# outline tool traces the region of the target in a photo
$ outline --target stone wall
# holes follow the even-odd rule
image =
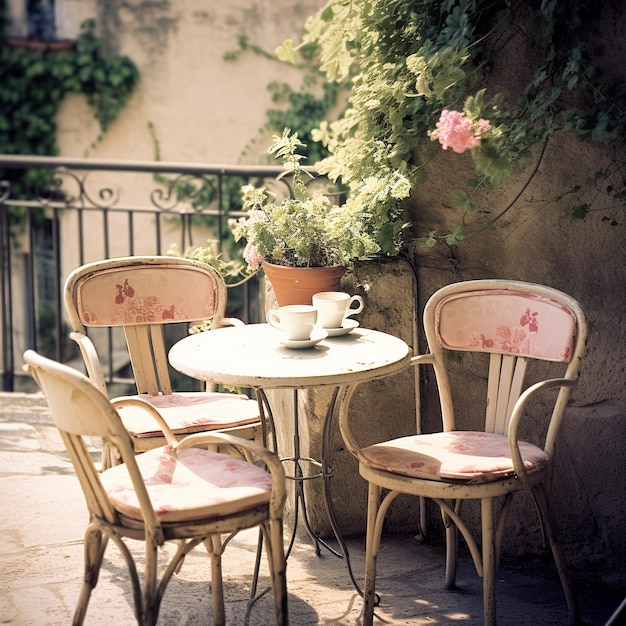
[[[577,299],[588,317],[589,337],[579,381],[564,420],[556,452],[554,485],[557,521],[565,551],[575,567],[589,575],[593,570],[600,580],[626,581],[626,484],[622,478],[626,465],[623,443],[626,439],[626,400],[625,396],[626,326],[623,322],[626,308],[625,200],[607,196],[606,190],[623,188],[626,148],[622,142],[582,142],[558,132],[548,140],[545,154],[535,153],[537,172],[531,177],[532,167],[502,188],[485,191],[475,197],[476,211],[464,218],[472,235],[454,247],[417,248],[413,261],[416,270],[420,311],[430,294],[447,283],[480,278],[504,278],[540,283],[562,290]],[[428,182],[414,190],[410,208],[418,230],[450,232],[462,218],[450,201],[450,193],[474,173],[470,154],[460,155],[442,151],[430,168]],[[626,50],[622,34],[626,25],[626,11],[615,5],[594,35],[595,63],[606,77],[624,81]],[[530,504],[522,497],[510,513],[504,554],[530,554],[542,549],[538,524],[525,525],[519,513]],[[518,48],[510,58],[496,59],[487,88],[514,95],[520,59],[530,59],[533,51]],[[461,382],[457,392],[461,424],[484,389],[484,382],[467,363],[458,366]],[[436,400],[431,393],[423,393],[423,429],[434,428],[430,418]],[[567,211],[576,205],[592,207],[584,220],[567,218]],[[497,218],[492,224],[482,230],[475,226]],[[426,388],[432,388],[432,379],[425,379]]]

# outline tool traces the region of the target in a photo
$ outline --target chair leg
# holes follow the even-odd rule
[[[446,589],[453,591],[456,587],[457,561],[458,557],[458,539],[459,533],[458,528],[448,514],[442,510],[442,516],[446,534],[446,552],[445,575],[445,580],[444,584]]]
[[[484,626],[496,626],[496,591],[495,587],[496,579],[495,573],[496,567],[496,557],[494,523],[494,503],[492,498],[482,498],[481,503],[482,533],[483,577]]]
[[[367,523],[366,538],[365,581],[364,590],[364,605],[363,626],[372,626],[375,603],[375,592],[376,562],[378,550],[380,543],[380,535],[382,531],[382,521],[378,525],[378,512],[380,503],[381,491],[381,487],[369,482]]]
[[[265,541],[266,551],[270,572],[271,584],[274,602],[276,626],[288,626],[289,621],[288,614],[288,598],[286,578],[286,562],[284,553],[283,534],[283,527],[282,520],[270,520],[269,523],[263,524],[262,527]]]
[[[205,546],[210,556],[211,568],[211,583],[213,604],[214,626],[225,626],[225,613],[221,558],[222,554],[222,544],[220,534],[208,536],[205,542]]]
[[[84,621],[91,593],[97,584],[101,565],[108,541],[108,537],[104,535],[98,527],[91,525],[86,530],[84,541],[84,573],[83,580],[72,623],[73,626],[82,626]]]
[[[143,610],[141,622],[142,626],[155,626],[157,622],[160,605],[160,599],[158,595],[157,575],[158,565],[158,545],[149,539],[146,539],[145,563],[144,568]]]
[[[545,535],[548,541],[557,569],[568,607],[571,620],[575,624],[580,624],[582,621],[578,602],[570,572],[562,549],[557,539],[556,526],[547,487],[543,482],[533,487],[532,494],[537,504],[544,530]]]

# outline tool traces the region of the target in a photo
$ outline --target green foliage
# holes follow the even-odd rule
[[[217,240],[207,240],[206,244],[202,246],[189,247],[182,255],[176,244],[172,244],[166,252],[167,255],[187,258],[205,263],[213,267],[222,277],[227,285],[233,285],[239,282],[241,278],[247,274],[244,262],[239,260],[225,260],[219,252]]]
[[[569,200],[565,214],[566,219],[586,219],[591,213],[602,212],[601,221],[610,226],[619,226],[623,225],[624,206],[626,205],[626,188],[624,184],[625,177],[624,170],[613,161],[609,166],[596,171],[580,184],[568,190],[557,199],[562,200],[567,196]],[[604,199],[602,203],[596,202],[600,198]],[[599,209],[595,204],[602,204]]]
[[[0,42],[0,153],[11,154],[51,156],[58,154],[55,119],[63,97],[72,92],[84,94],[104,133],[127,104],[139,80],[137,68],[127,56],[103,58],[101,54],[102,41],[94,35],[95,21],[87,20],[82,25],[75,49],[61,52],[32,50],[26,47],[11,48],[5,40]],[[42,169],[33,171],[13,170],[0,172],[0,176],[12,182],[12,195],[19,197],[30,197],[38,194],[50,186],[53,173],[47,170]]]
[[[365,230],[369,217],[367,213],[342,206],[335,206],[322,191],[311,190],[309,183],[312,175],[302,168],[301,162],[305,157],[297,151],[305,147],[299,139],[297,133],[291,133],[290,129],[284,129],[282,136],[275,136],[269,151],[286,166],[285,176],[292,176],[292,195],[279,202],[275,201],[274,195],[264,187],[259,188],[249,185],[243,188],[243,206],[249,215],[231,223],[236,240],[243,238],[248,242],[246,259],[254,270],[261,257],[271,262],[294,267],[316,267],[332,265],[347,265],[354,259],[377,251],[377,247]]]
[[[267,122],[265,129],[275,131],[280,131],[284,128],[292,128],[296,130],[306,147],[307,157],[310,163],[316,163],[329,155],[322,143],[313,139],[313,132],[326,117],[330,109],[337,104],[339,88],[336,84],[326,82],[321,86],[323,93],[322,97],[318,97],[309,91],[302,90],[298,91],[294,90],[286,83],[271,82],[268,88],[272,94],[272,100],[279,107],[266,110]]]
[[[340,120],[321,123],[312,136],[326,146],[331,154],[319,166],[319,171],[349,187],[348,205],[355,211],[370,211],[369,229],[385,253],[395,253],[407,246],[414,235],[399,205],[424,178],[427,167],[441,146],[430,140],[443,109],[462,112],[473,123],[485,118],[492,126],[471,152],[478,175],[466,191],[453,191],[453,203],[465,212],[472,211],[472,193],[479,185],[501,186],[533,163],[533,146],[542,146],[555,132],[571,131],[581,140],[624,139],[623,91],[601,83],[584,43],[605,2],[587,3],[577,0],[511,1],[505,0],[331,0],[316,14],[308,19],[302,45],[296,46],[288,39],[279,50],[279,57],[294,61],[303,45],[319,47],[321,67],[329,80],[340,81],[354,75],[348,106]],[[492,65],[505,46],[523,37],[531,41],[537,53],[531,61],[528,83],[520,89],[521,97],[516,101],[499,94],[488,94],[484,87]],[[441,239],[452,245],[466,236],[461,226],[447,236],[432,231],[423,239],[429,246]]]
[[[339,105],[343,93],[347,88],[349,81],[338,82],[325,80],[325,74],[321,72],[317,63],[317,45],[304,45],[299,50],[298,67],[302,72],[302,83],[298,89],[294,89],[288,82],[272,81],[268,86],[273,106],[266,111],[267,121],[260,130],[262,137],[267,133],[282,133],[284,128],[290,128],[297,132],[304,145],[302,149],[310,164],[316,163],[329,155],[328,151],[322,143],[314,139],[313,132],[323,120],[328,119],[331,111]],[[247,37],[241,36],[238,42],[238,49],[225,54],[225,61],[237,61],[247,51],[272,60],[288,60],[296,63],[295,52],[293,48],[293,42],[285,41],[275,54],[269,53],[258,46],[249,43]]]

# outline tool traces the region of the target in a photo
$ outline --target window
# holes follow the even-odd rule
[[[55,4],[55,0],[27,0],[27,14],[28,38],[49,41],[56,38]]]

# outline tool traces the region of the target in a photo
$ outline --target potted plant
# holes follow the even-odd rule
[[[244,258],[252,270],[262,267],[274,290],[279,305],[301,303],[310,303],[312,294],[318,291],[338,290],[340,279],[354,259],[379,251],[368,229],[368,214],[362,209],[353,209],[335,204],[329,198],[326,190],[311,184],[316,177],[302,167],[303,156],[296,151],[306,147],[290,129],[286,128],[281,136],[275,136],[269,152],[285,164],[285,172],[277,178],[291,177],[290,194],[279,201],[275,194],[266,188],[247,185],[242,188],[244,209],[248,215],[230,223],[236,240],[245,239]],[[314,282],[311,286],[307,284],[310,279]]]

